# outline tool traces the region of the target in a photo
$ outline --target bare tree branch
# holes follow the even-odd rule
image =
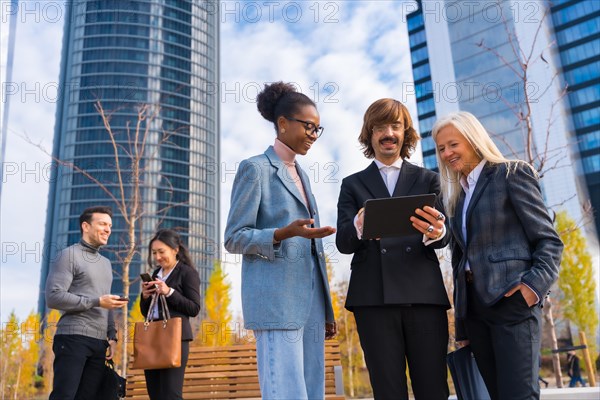
[[[128,296],[131,284],[138,282],[138,279],[129,280],[130,265],[136,256],[140,256],[139,237],[138,232],[139,228],[138,221],[147,214],[143,207],[141,192],[141,186],[144,181],[142,177],[149,170],[144,164],[144,160],[152,161],[157,158],[159,149],[163,144],[168,143],[172,133],[160,128],[160,137],[155,146],[148,151],[147,145],[151,135],[156,128],[152,124],[159,114],[161,107],[142,104],[137,107],[136,114],[136,123],[133,129],[129,120],[125,125],[126,143],[118,137],[111,125],[111,119],[116,111],[125,108],[125,105],[108,112],[97,98],[94,106],[101,119],[112,148],[112,155],[114,159],[114,171],[109,171],[117,176],[117,182],[109,184],[104,183],[90,172],[72,162],[62,160],[49,152],[40,144],[36,144],[25,134],[20,136],[26,141],[39,149],[59,165],[65,166],[84,176],[104,191],[117,208],[126,225],[126,234],[117,246],[107,247],[121,263],[121,271],[115,270],[114,274],[120,279],[123,285],[123,296]],[[123,312],[121,316],[121,338],[120,345],[122,360],[122,374],[126,374],[129,353],[127,349],[129,339],[128,328],[128,312]],[[166,206],[158,210],[157,214],[161,215],[160,224],[166,216],[168,210],[174,207],[186,204],[187,202],[173,203],[173,187],[170,181],[166,176],[162,176],[163,180],[171,189],[171,194]],[[117,189],[118,194],[112,194],[111,187]],[[122,165],[126,159],[131,165]],[[131,175],[125,176],[126,172]]]
[[[17,134],[21,139],[37,148],[52,159],[55,162],[60,165],[68,168],[76,172],[81,174],[87,178],[95,184],[108,195],[113,202],[118,203],[118,200],[108,188],[105,184],[101,182],[95,177],[88,172],[72,162],[66,161],[54,156],[53,154],[45,149],[41,143],[36,143],[29,137],[27,133]]]

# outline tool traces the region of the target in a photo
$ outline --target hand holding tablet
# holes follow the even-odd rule
[[[426,206],[434,207],[436,194],[427,194],[423,195],[397,197],[378,199],[373,199],[365,201],[364,214],[363,239],[376,239],[381,238],[416,235],[421,233],[413,227],[413,224],[410,218],[415,216],[415,209],[422,209]]]

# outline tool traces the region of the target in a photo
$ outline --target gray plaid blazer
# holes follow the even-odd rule
[[[460,320],[466,317],[466,294],[465,265],[468,259],[474,279],[474,290],[484,304],[491,306],[501,299],[510,289],[520,283],[524,283],[536,292],[542,303],[551,286],[557,280],[563,246],[544,203],[539,183],[528,165],[521,164],[507,175],[507,164],[493,164],[487,163],[480,176],[466,214],[467,241],[462,235],[462,211],[465,197],[462,193],[450,224],[452,232],[452,263],[455,288],[454,293],[456,324],[456,340],[467,339]]]

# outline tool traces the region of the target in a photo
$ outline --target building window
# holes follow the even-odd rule
[[[571,102],[572,107],[576,107],[590,103],[600,100],[600,83],[592,86],[577,90],[573,92],[569,93],[569,98]]]
[[[431,75],[429,62],[423,65],[413,69],[413,75],[414,81],[418,81]]]
[[[425,31],[424,29],[417,32],[413,33],[409,35],[409,44],[411,48],[415,47],[420,44],[425,42],[426,40],[426,36]]]
[[[569,86],[574,86],[581,83],[593,80],[598,80],[600,77],[600,60],[595,62],[591,63],[565,72],[565,79]]]

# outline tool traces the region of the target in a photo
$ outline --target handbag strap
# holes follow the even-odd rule
[[[148,312],[145,319],[145,325],[147,325],[150,321],[150,317],[153,312],[154,306],[156,302],[156,294],[153,294],[151,300],[150,306],[149,307]]]
[[[163,312],[163,318],[166,323],[166,320],[170,319],[170,313],[168,307],[167,308],[166,298],[164,294],[159,294],[160,299],[161,303],[161,307]]]
[[[152,295],[152,299],[150,305],[145,321],[146,326],[150,321],[150,317],[158,299],[160,302],[160,306],[162,310],[163,320],[165,324],[170,317],[170,313],[166,303],[166,297],[162,294],[156,293]]]

